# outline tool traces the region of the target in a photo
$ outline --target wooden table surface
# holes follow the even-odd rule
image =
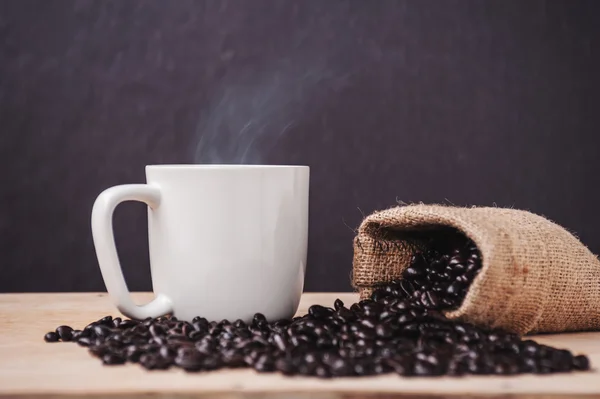
[[[147,371],[136,365],[104,367],[99,360],[90,356],[86,349],[72,343],[44,343],[43,334],[61,324],[81,328],[90,322],[108,314],[118,314],[105,293],[73,293],[68,294],[0,294],[0,397],[75,397],[80,396],[104,398],[161,397],[175,398],[208,397],[238,398],[243,397],[269,397],[302,398],[306,397],[341,398],[373,396],[382,397],[410,397],[435,398],[458,397],[508,397],[527,398],[550,397],[555,398],[600,397],[600,373],[596,371],[540,376],[483,377],[479,376],[466,377],[404,378],[394,375],[364,378],[348,378],[325,380],[303,377],[286,377],[276,374],[258,374],[251,370],[224,370],[207,373],[189,374],[177,369],[165,371]],[[588,354],[593,365],[600,364],[600,333],[577,333],[571,334],[535,336],[539,342]],[[358,298],[353,294],[315,294],[303,295],[299,313],[304,313],[311,304],[317,303],[331,306],[338,296],[348,305]],[[153,297],[151,293],[135,293],[136,301],[142,303]]]

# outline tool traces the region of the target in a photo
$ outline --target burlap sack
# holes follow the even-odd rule
[[[481,270],[472,283],[461,307],[446,314],[449,318],[463,320],[486,328],[498,328],[517,333],[595,330],[600,328],[600,261],[578,239],[563,228],[543,217],[521,210],[484,207],[478,208],[465,208],[436,205],[409,205],[389,209],[372,214],[363,221],[354,242],[353,285],[366,298],[375,286],[400,277],[416,247],[407,237],[441,226],[448,226],[458,229],[473,241],[481,252],[483,263]]]

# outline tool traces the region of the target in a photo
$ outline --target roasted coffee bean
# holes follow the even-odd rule
[[[557,372],[565,372],[570,370],[573,366],[573,358],[572,354],[568,351],[564,350],[554,350],[550,356],[550,360],[552,369]]]
[[[321,365],[320,365],[316,367],[314,372],[315,376],[319,377],[320,378],[330,378],[331,376],[331,374],[325,366]]]
[[[145,343],[139,346],[141,350],[142,350],[146,353],[150,353],[154,354],[159,352],[161,346],[156,344],[150,343]]]
[[[573,367],[577,370],[588,370],[590,369],[590,365],[589,360],[586,356],[582,355],[578,355],[574,357],[573,358],[572,363]]]
[[[353,369],[353,373],[358,376],[364,376],[369,374],[369,371],[365,364],[361,363],[355,363]]]
[[[55,342],[59,341],[59,334],[55,332],[49,332],[45,334],[44,339],[47,342]]]
[[[325,318],[329,316],[333,313],[332,309],[319,305],[312,305],[308,310],[308,314],[313,317],[317,319]]]
[[[386,358],[382,360],[382,364],[386,365],[390,369],[394,372],[400,375],[412,375],[413,366],[410,363],[407,358],[402,358],[396,359]]]
[[[428,307],[432,309],[438,309],[440,305],[440,301],[437,296],[432,291],[428,291],[427,294],[427,301],[429,304],[429,306]]]
[[[114,353],[106,353],[102,358],[103,363],[106,365],[117,365],[124,364],[126,360],[124,356]]]
[[[218,324],[219,327],[224,327],[232,324],[231,323],[229,320],[225,319],[222,319]],[[185,322],[182,326],[182,329],[185,325]],[[266,322],[266,319],[265,320]]]
[[[306,353],[303,358],[304,363],[309,364],[313,364],[317,362],[317,357],[315,353],[309,352],[310,353]]]
[[[359,303],[355,303],[351,305],[349,309],[351,310],[349,311],[356,312],[360,312],[361,309],[360,308],[358,304]]]
[[[407,298],[411,297],[415,290],[415,288],[413,284],[408,280],[402,280],[400,283],[400,287],[404,293]]]
[[[207,333],[210,329],[208,322],[203,323],[199,321],[195,321],[192,326],[194,330],[195,331],[203,334]]]
[[[170,343],[177,344],[186,343],[184,342],[189,342],[188,337],[182,334],[173,333],[165,337],[154,337],[154,339],[157,343],[162,344],[166,341]],[[217,333],[210,334],[213,336],[217,336],[220,332],[215,332]]]
[[[281,328],[286,327],[292,324],[293,321],[289,319],[280,319],[271,324],[271,327],[274,328]]]
[[[202,369],[208,371],[217,369],[223,366],[222,362],[216,357],[205,357],[202,362]]]
[[[405,300],[397,303],[391,307],[391,310],[399,311],[403,311],[411,309],[413,305],[412,304],[409,300]]]
[[[139,362],[141,366],[149,370],[152,370],[157,368],[158,364],[158,356],[151,354],[144,354],[139,358]]]
[[[387,298],[391,295],[391,288],[389,293],[386,290],[380,289],[378,289],[374,291],[371,296],[371,299],[378,302],[383,300]]]
[[[178,353],[174,361],[175,365],[176,365],[186,370],[199,370],[202,368],[203,360],[203,356],[198,352],[194,350],[190,350],[188,351],[183,351]]]
[[[378,324],[375,328],[375,333],[378,337],[387,338],[391,337],[392,336],[394,332],[391,327],[389,323],[384,323],[386,324]]]
[[[108,335],[105,340],[106,342],[110,342],[121,345],[127,338],[123,335],[121,331],[115,331]]]
[[[147,318],[141,321],[141,324],[145,326],[145,327],[149,327],[153,322],[153,321],[151,317],[147,317]],[[173,320],[172,318],[171,320]]]
[[[77,343],[81,346],[87,347],[91,345],[92,345],[93,341],[91,338],[87,337],[83,337],[79,339],[78,338]]]
[[[99,324],[93,327],[93,333],[98,337],[107,337],[111,334],[111,330],[107,325],[103,324]]]
[[[167,339],[163,337],[151,337],[148,342],[152,344],[156,344],[160,346],[164,345],[167,343]],[[169,342],[171,342],[170,340]]]
[[[177,353],[173,348],[167,345],[164,345],[160,347],[159,352],[160,356],[164,357],[162,358],[170,359],[175,357]]]
[[[347,361],[341,358],[339,358],[331,362],[330,367],[331,374],[335,376],[345,376],[349,374],[351,370],[351,368]]]
[[[118,328],[123,329],[129,329],[137,325],[137,322],[133,320],[126,319],[126,320],[121,321],[118,326]]]
[[[208,355],[212,353],[216,350],[216,346],[213,342],[207,341],[200,341],[196,343],[195,347],[198,352]],[[188,350],[191,348],[187,347],[181,347],[177,350]]]
[[[125,355],[128,361],[135,362],[136,362],[140,361],[140,357],[144,354],[143,353],[142,349],[141,349],[135,345],[129,345],[125,350]]]
[[[253,365],[255,370],[261,372],[270,372],[275,370],[275,364],[271,357],[270,356],[266,354],[261,354],[256,360]]]
[[[110,352],[110,348],[108,346],[104,345],[95,345],[89,347],[88,350],[89,353],[96,357],[102,357]]]
[[[338,310],[338,315],[342,322],[347,323],[351,321],[356,319],[356,314],[352,311],[346,308],[343,307]]]
[[[378,323],[374,320],[369,318],[364,318],[359,322],[360,326],[364,327],[368,329],[374,329],[377,324]]]
[[[375,336],[375,332],[373,330],[364,328],[360,330],[358,330],[355,334],[355,336],[364,340],[373,340]]]
[[[194,330],[189,334],[188,338],[192,340],[193,341],[195,341],[202,338],[204,335],[205,334],[200,331]]]
[[[394,296],[389,296],[387,297],[382,299],[380,302],[386,308],[387,308],[394,305],[401,300],[398,297]]]
[[[182,327],[181,332],[181,334],[187,337],[194,331],[195,331],[194,328],[191,324],[186,324]],[[228,324],[226,327],[232,327],[232,326]]]
[[[494,373],[496,374],[507,375],[518,374],[519,370],[519,369],[518,365],[514,363],[504,362],[499,362],[501,363],[496,363],[494,366]]]
[[[221,353],[221,359],[225,367],[235,368],[245,366],[244,357],[241,353],[234,351],[228,350],[230,351],[225,351]]]
[[[446,292],[449,295],[453,297],[457,296],[462,292],[463,288],[463,286],[458,282],[453,282],[447,287]]]
[[[267,321],[265,316],[261,313],[256,313],[253,318],[253,324],[257,325],[258,324],[262,322],[266,322]]]
[[[160,337],[165,336],[166,333],[163,327],[157,324],[152,324],[149,328],[149,330],[150,334],[154,337]]]
[[[246,327],[246,323],[243,320],[239,319],[233,323],[234,327],[239,329],[240,328],[244,328]]]
[[[524,341],[520,344],[522,344],[521,352],[526,356],[535,356],[538,352],[539,348],[538,344],[533,341],[529,340],[525,341]]]
[[[405,269],[404,274],[406,276],[414,277],[423,276],[425,275],[425,273],[423,269],[416,267],[412,266]]]
[[[478,272],[480,267],[482,267],[477,263],[469,263],[466,269],[465,274],[470,275],[472,275]]]
[[[287,349],[288,345],[288,344],[284,337],[280,334],[274,334],[272,340],[273,338],[273,341],[279,350],[284,351]]]
[[[169,359],[158,356],[157,358],[155,355],[154,360],[154,369],[159,370],[163,370],[168,369],[172,366],[173,362]]]
[[[293,364],[289,359],[283,358],[278,358],[275,362],[275,369],[279,371],[285,375],[293,375],[295,370],[295,368]]]
[[[69,326],[64,325],[56,328],[56,332],[62,341],[66,341],[64,342],[71,341],[73,338],[73,329]]]

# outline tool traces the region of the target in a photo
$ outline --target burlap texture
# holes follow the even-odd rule
[[[484,207],[473,208],[423,204],[396,207],[375,213],[365,218],[354,241],[353,284],[363,298],[369,295],[373,287],[399,277],[409,263],[415,248],[406,238],[413,232],[444,226],[456,228],[472,240],[478,247],[482,256],[482,269],[472,283],[462,305],[457,310],[448,312],[446,316],[489,328],[498,328],[521,334],[537,332],[554,332],[595,330],[600,328],[600,261],[576,237],[560,226],[538,215],[523,210]]]

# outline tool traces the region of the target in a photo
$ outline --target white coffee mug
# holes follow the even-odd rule
[[[172,314],[182,320],[191,321],[196,315],[217,321],[224,319],[249,321],[256,312],[262,313],[270,320],[292,317],[297,309],[303,288],[307,251],[308,223],[309,168],[305,166],[229,165],[152,165],[146,167],[147,184],[135,184],[115,186],[102,192],[94,203],[91,220],[94,243],[101,272],[109,294],[118,309],[126,316],[137,319]],[[148,204],[149,248],[154,300],[140,307],[132,301],[121,268],[115,246],[112,223],[113,212],[119,203],[131,200]]]

